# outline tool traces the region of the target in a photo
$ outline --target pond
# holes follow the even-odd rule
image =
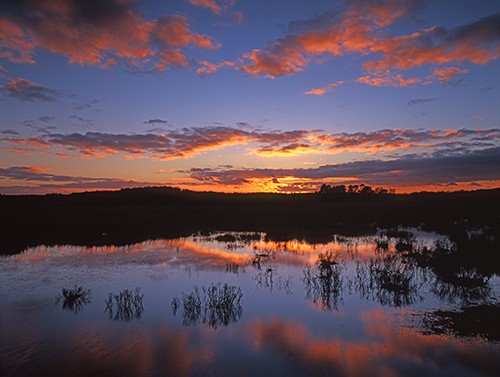
[[[28,249],[20,254],[0,258],[1,376],[279,376],[498,376],[500,372],[499,314],[500,280],[497,275],[484,273],[479,269],[451,263],[453,245],[446,237],[413,229],[400,229],[363,237],[345,237],[333,234],[330,243],[313,244],[298,240],[272,241],[259,232],[217,232],[167,240],[153,240],[121,247],[41,246]]]

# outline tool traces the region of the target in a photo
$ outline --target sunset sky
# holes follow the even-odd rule
[[[490,0],[337,0],[163,0],[1,0],[0,11],[0,194],[64,192],[160,185],[176,186],[184,189],[235,192],[267,191],[288,192],[316,192],[322,184],[362,184],[395,188],[397,192],[500,188],[500,1]]]

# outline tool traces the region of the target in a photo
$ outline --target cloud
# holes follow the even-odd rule
[[[500,147],[447,155],[439,155],[419,158],[410,156],[391,160],[368,160],[332,165],[325,165],[314,168],[280,169],[227,169],[223,168],[209,169],[192,169],[188,171],[191,177],[198,180],[219,185],[230,185],[250,183],[254,180],[266,179],[273,180],[286,178],[300,181],[296,184],[310,189],[312,184],[313,189],[317,191],[318,183],[333,180],[340,183],[361,182],[372,185],[408,186],[438,184],[446,185],[450,182],[465,182],[487,180],[500,180]]]
[[[208,9],[215,14],[220,15],[226,11],[230,7],[236,3],[236,0],[188,0],[192,5],[203,8]]]
[[[95,122],[91,119],[84,118],[76,115],[73,115],[69,116],[69,119],[74,120],[77,122],[77,125],[82,126],[85,128],[90,128],[94,123]]]
[[[54,116],[46,116],[48,115],[44,116],[38,117],[38,120],[45,123],[48,123],[56,118],[52,117]]]
[[[157,118],[153,118],[143,122],[143,124],[151,125],[158,124],[168,124],[168,121],[161,119]]]
[[[407,105],[410,106],[424,103],[436,101],[439,98],[435,97],[431,97],[433,98],[419,98],[407,101]]]
[[[383,59],[371,61],[364,64],[365,68],[372,71],[383,71],[389,69],[409,69],[428,64],[440,65],[467,61],[474,64],[485,64],[492,60],[499,58],[498,41],[500,37],[500,30],[497,26],[500,22],[500,14],[495,14],[469,24],[449,30],[441,27],[433,27],[408,35],[396,37],[378,41],[371,46],[370,52],[383,54]]]
[[[79,111],[84,110],[90,110],[95,108],[95,106],[100,102],[97,100],[93,100],[89,101],[81,103],[76,103],[74,108]]]
[[[315,130],[270,131],[245,127],[228,127],[220,125],[216,126],[161,130],[157,133],[133,134],[116,134],[97,132],[63,134],[51,132],[46,128],[40,137],[26,139],[13,137],[0,137],[0,142],[10,147],[30,147],[34,151],[39,148],[58,147],[66,151],[65,156],[83,156],[89,158],[98,158],[120,153],[127,157],[147,157],[159,159],[189,158],[205,151],[215,150],[234,145],[251,145],[248,152],[263,156],[294,156],[311,153],[334,154],[347,151],[373,154],[403,151],[408,154],[411,150],[429,151],[465,149],[470,150],[498,145],[500,130],[496,129],[477,130],[461,129],[431,130],[389,129],[367,132],[343,133],[330,134]]]
[[[382,76],[373,76],[367,75],[357,78],[356,82],[365,84],[371,86],[382,87],[386,86],[399,87],[403,87],[417,84],[421,82],[421,80],[417,78],[410,78],[406,79],[400,74],[392,75],[387,73]]]
[[[106,68],[122,62],[135,69],[151,69],[162,72],[172,66],[186,66],[189,60],[181,50],[189,45],[207,49],[217,48],[218,44],[210,36],[198,34],[190,30],[187,18],[180,15],[164,16],[151,20],[145,20],[139,11],[135,0],[61,0],[54,2],[23,0],[8,0],[1,4],[2,15],[0,19],[0,57],[16,63],[35,63],[35,55],[38,50],[44,50],[56,54],[67,56],[70,63],[84,65],[93,65]]]
[[[8,96],[22,100],[32,102],[36,101],[45,102],[52,102],[56,101],[60,94],[59,92],[53,89],[47,88],[26,79],[22,78],[15,78],[13,79],[9,79],[6,86],[3,90]]]
[[[414,3],[410,1],[379,0],[365,1],[355,0],[346,2],[346,7],[340,12],[329,12],[311,19],[294,21],[288,25],[289,34],[269,42],[267,47],[254,49],[243,54],[234,64],[234,68],[251,75],[272,78],[296,74],[303,71],[312,63],[321,62],[329,58],[336,58],[351,54],[363,55],[365,62],[360,66],[366,73],[352,82],[375,86],[387,86],[402,87],[418,84],[427,84],[435,80],[441,83],[451,79],[458,74],[466,74],[466,69],[448,68],[444,71],[436,70],[436,66],[466,62],[474,64],[485,64],[500,57],[500,50],[498,49],[500,14],[495,14],[465,25],[451,29],[435,26],[406,35],[391,37],[385,29],[410,12]],[[434,65],[434,74],[426,77],[414,77],[406,78],[399,72],[424,65]],[[334,88],[334,83],[326,86],[312,89],[304,93],[310,95],[322,95]]]
[[[387,1],[349,1],[346,9],[342,12],[331,12],[313,19],[293,22],[288,28],[301,31],[272,41],[266,49],[255,49],[247,53],[239,60],[238,69],[250,74],[264,76],[272,78],[283,75],[290,75],[304,70],[314,57],[325,56],[337,57],[350,53],[357,53],[366,54],[376,41],[372,33],[382,27],[389,25],[408,11],[410,5],[410,1],[385,0]]]
[[[344,81],[339,81],[337,82],[331,83],[326,86],[318,88],[313,88],[303,93],[306,95],[313,95],[318,96],[323,95],[331,91],[337,87],[346,84],[346,82]]]
[[[434,70],[433,75],[433,76],[437,78],[438,82],[443,84],[444,83],[454,80],[457,76],[466,74],[469,71],[466,69],[462,69],[455,67],[447,67],[443,68],[438,68]]]
[[[38,193],[39,194],[46,193],[84,191],[102,189],[115,189],[152,186],[160,185],[159,183],[145,182],[115,178],[104,178],[77,176],[59,175],[50,173],[48,169],[40,167],[28,166],[13,166],[15,167],[0,168],[0,180],[21,181],[28,183],[26,186],[18,185],[0,186],[0,193],[7,194],[21,194],[25,193],[32,194]]]
[[[20,134],[16,131],[12,129],[2,129],[4,130],[0,130],[0,134],[12,136],[16,136]]]

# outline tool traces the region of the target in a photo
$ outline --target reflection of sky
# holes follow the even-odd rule
[[[307,374],[323,373],[350,376],[405,376],[416,371],[423,375],[493,375],[500,366],[497,359],[498,345],[479,339],[461,340],[448,335],[424,335],[419,328],[419,313],[438,308],[454,308],[454,303],[443,302],[433,296],[427,284],[419,288],[424,300],[399,308],[362,297],[356,290],[356,266],[365,266],[371,258],[383,256],[369,237],[339,239],[335,242],[314,245],[299,241],[273,242],[258,234],[249,241],[239,233],[221,233],[209,236],[198,236],[172,240],[159,240],[121,247],[87,247],[64,246],[31,248],[21,255],[0,258],[2,284],[0,290],[2,327],[1,334],[2,375],[29,375],[35,373],[74,375],[98,375],[118,373],[125,376],[145,376],[158,374],[189,376],[209,371],[222,376],[243,375],[251,369],[252,374],[301,376]],[[182,307],[175,316],[171,309],[171,301],[193,292],[193,286],[208,287],[215,281],[242,288],[242,315],[236,321],[214,329],[203,323],[191,326],[182,326]],[[328,252],[336,256],[343,279],[342,301],[336,310],[324,310],[307,297],[303,279],[303,268],[308,265],[317,273],[317,256]],[[107,293],[142,287],[144,310],[141,317],[127,322],[109,321],[104,309]],[[91,300],[76,313],[62,309],[55,299],[64,287],[69,288],[82,285],[92,290]],[[258,278],[272,270],[273,288]],[[218,242],[217,237],[229,235],[236,238],[234,242]],[[252,264],[255,254],[266,255],[258,265]],[[493,295],[500,289],[497,278],[492,278]],[[239,264],[239,268],[227,271],[227,264]]]

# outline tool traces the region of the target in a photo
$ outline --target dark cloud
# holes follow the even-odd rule
[[[269,178],[274,180],[285,177],[293,177],[298,179],[319,181],[333,179],[350,181],[354,177],[359,181],[374,185],[412,185],[445,184],[452,182],[464,182],[480,180],[500,180],[500,147],[493,148],[446,156],[436,156],[423,158],[407,157],[387,161],[381,160],[367,160],[334,165],[324,165],[316,168],[282,169],[191,169],[190,176],[195,179],[205,181],[210,181],[217,184],[233,184],[238,181],[247,182],[253,179]]]
[[[10,179],[30,181],[38,181],[65,182],[69,181],[82,180],[87,180],[91,178],[77,178],[69,176],[56,175],[49,173],[45,169],[37,167],[32,167],[22,166],[20,167],[0,168],[0,179]]]
[[[5,130],[0,130],[0,134],[12,136],[16,136],[20,134],[16,131],[12,129],[3,129]]]
[[[406,104],[410,106],[415,105],[430,102],[436,101],[439,98],[435,97],[432,97],[434,98],[421,98],[410,100]]]
[[[47,88],[25,79],[21,78],[16,78],[14,79],[9,79],[6,86],[3,90],[8,96],[22,100],[31,102],[35,101],[48,102],[52,102],[56,101],[60,94],[59,92],[53,89]]]
[[[496,13],[480,19],[470,24],[458,27],[449,31],[443,31],[443,33],[447,34],[447,40],[451,43],[460,43],[464,42],[478,44],[490,43],[497,44],[500,39],[500,13]]]
[[[75,110],[80,110],[78,111],[85,110],[90,110],[94,108],[98,103],[98,100],[93,100],[91,101],[80,103],[75,104]]]
[[[50,116],[42,116],[37,119],[42,122],[47,123],[55,119],[54,117]]]
[[[36,193],[40,194],[45,193],[87,190],[131,188],[135,187],[156,186],[161,184],[150,182],[144,182],[114,178],[104,178],[92,177],[72,176],[52,174],[46,169],[38,167],[26,166],[17,166],[19,167],[0,168],[0,180],[12,180],[25,181],[31,184],[27,186],[16,185],[6,186],[0,186],[0,193],[7,194],[21,194],[25,193],[30,194]]]
[[[84,118],[76,115],[72,115],[68,118],[76,121],[81,125],[83,125],[88,128],[94,124],[93,120],[91,119]]]
[[[160,130],[154,133],[136,134],[116,134],[97,132],[63,134],[51,132],[51,128],[28,125],[43,134],[38,138],[32,138],[28,141],[20,138],[0,138],[2,142],[9,144],[28,144],[36,142],[33,147],[50,145],[59,146],[73,152],[90,157],[99,157],[119,153],[162,159],[179,158],[187,158],[204,151],[220,149],[227,146],[252,144],[257,146],[252,151],[257,154],[290,156],[309,153],[340,153],[346,151],[355,151],[373,154],[380,153],[386,155],[392,151],[404,151],[408,153],[418,149],[420,154],[428,152],[437,153],[451,153],[459,150],[470,151],[476,149],[496,146],[500,137],[500,129],[479,130],[461,129],[434,130],[388,129],[366,132],[328,134],[318,130],[272,131],[221,126],[195,127],[178,129]]]
[[[147,125],[158,124],[163,124],[167,125],[169,121],[157,118],[153,118],[143,122],[143,124],[149,124]]]

